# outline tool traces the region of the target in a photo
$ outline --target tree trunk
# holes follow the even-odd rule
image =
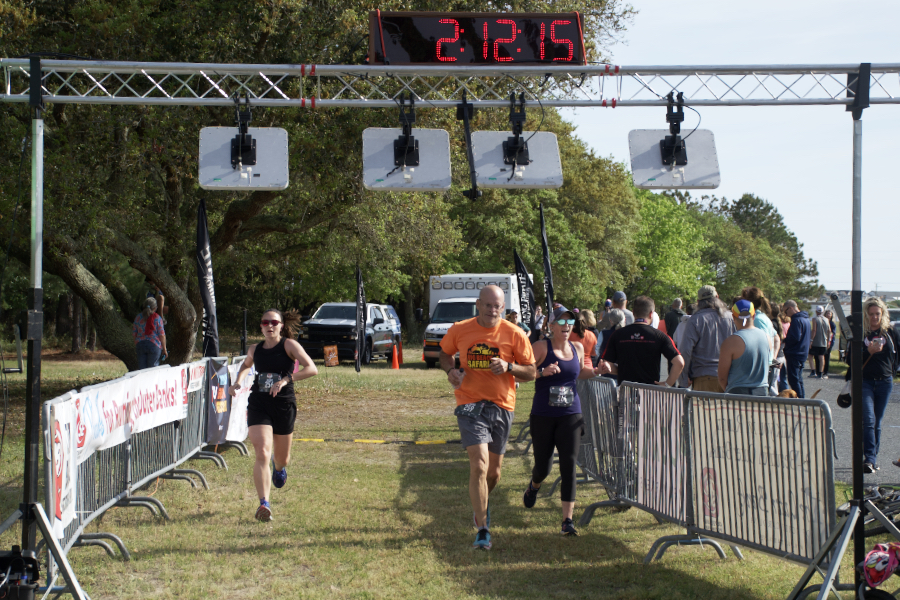
[[[71,330],[72,348],[72,353],[76,354],[80,352],[83,346],[82,339],[82,300],[78,294],[74,295],[72,326]]]
[[[95,327],[92,317],[89,321],[88,349],[92,352],[96,352],[97,346],[97,338],[96,325]]]
[[[55,329],[57,337],[60,337],[68,334],[70,330],[70,326],[71,322],[69,316],[70,305],[69,307],[70,295],[66,294],[59,297],[56,312],[56,325]]]

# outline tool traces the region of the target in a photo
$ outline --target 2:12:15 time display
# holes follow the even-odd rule
[[[494,64],[584,64],[584,50],[580,18],[577,13],[546,15],[486,14],[390,13],[373,13],[370,19],[370,64]]]

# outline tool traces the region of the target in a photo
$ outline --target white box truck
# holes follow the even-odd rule
[[[481,289],[486,285],[496,285],[504,291],[506,311],[515,310],[520,312],[518,285],[516,276],[508,274],[463,274],[434,275],[430,277],[428,324],[425,331],[424,344],[424,359],[428,368],[435,366],[439,360],[440,342],[453,323],[477,316],[475,304]]]

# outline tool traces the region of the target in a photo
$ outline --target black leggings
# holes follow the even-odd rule
[[[561,500],[565,502],[574,502],[576,493],[576,460],[583,431],[584,422],[582,413],[557,417],[530,415],[530,431],[533,442],[534,454],[534,466],[532,472],[532,482],[539,484],[547,477],[552,469],[554,448],[558,451],[560,472],[562,480],[561,489]]]

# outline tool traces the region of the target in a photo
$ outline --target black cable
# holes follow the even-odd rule
[[[695,109],[687,105],[683,105],[684,107],[689,109],[695,112],[698,116],[698,124],[688,135],[684,137],[682,141],[686,141],[699,127],[702,120],[702,115]]]

